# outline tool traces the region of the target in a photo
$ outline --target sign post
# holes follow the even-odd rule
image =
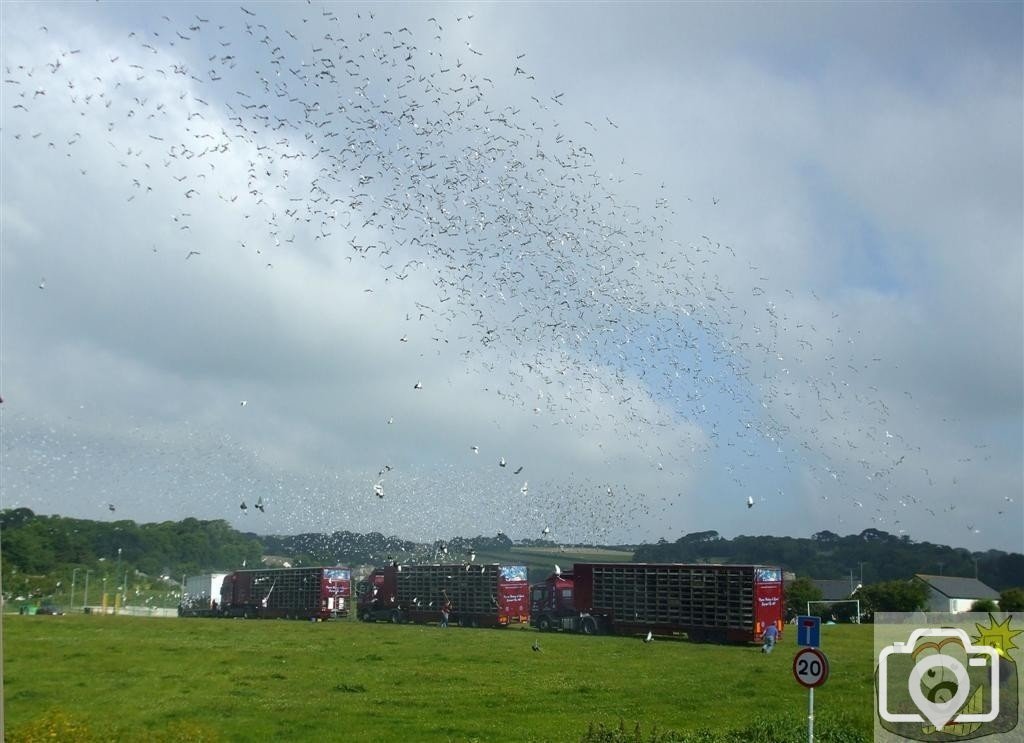
[[[813,743],[814,703],[814,688],[825,683],[829,674],[829,666],[826,656],[818,649],[814,647],[805,647],[798,652],[794,658],[793,671],[797,682],[809,689],[808,724],[808,743]]]
[[[814,616],[797,616],[797,645],[807,647],[820,647],[820,633],[821,621],[820,617]]]

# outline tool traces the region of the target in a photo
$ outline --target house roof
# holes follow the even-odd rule
[[[818,580],[812,579],[812,583],[821,590],[823,600],[834,601],[848,599],[852,593],[850,580]]]
[[[921,574],[915,574],[915,578],[919,579],[935,590],[949,598],[970,599],[999,599],[1000,594],[996,591],[975,578],[970,578],[950,576],[940,576]]]

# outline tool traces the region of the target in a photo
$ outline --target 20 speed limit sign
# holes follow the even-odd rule
[[[793,667],[794,676],[799,683],[808,688],[818,687],[825,683],[829,674],[829,667],[826,655],[816,648],[807,647],[800,650],[794,658]]]

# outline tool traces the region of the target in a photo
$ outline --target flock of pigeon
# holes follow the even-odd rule
[[[897,472],[912,466],[914,447],[890,431],[889,407],[857,378],[866,369],[838,316],[825,328],[806,323],[794,292],[770,285],[753,252],[721,244],[710,236],[681,240],[672,228],[677,206],[671,193],[656,188],[649,202],[633,203],[618,189],[628,178],[644,180],[621,159],[615,174],[571,125],[571,94],[546,89],[526,50],[505,60],[499,76],[488,48],[459,38],[474,22],[452,5],[397,26],[344,4],[291,6],[286,21],[263,4],[219,6],[208,14],[173,6],[153,27],[126,32],[119,49],[62,48],[55,51],[40,26],[34,58],[4,58],[4,141],[70,164],[82,148],[106,149],[119,166],[121,181],[96,184],[123,194],[126,209],[151,209],[153,193],[173,190],[171,226],[187,237],[202,204],[259,231],[260,239],[183,248],[180,257],[199,269],[211,251],[227,251],[273,270],[275,261],[295,251],[332,251],[383,286],[409,286],[407,331],[387,343],[428,342],[435,351],[488,375],[490,392],[544,424],[562,425],[582,438],[607,427],[645,453],[653,471],[716,454],[732,477],[737,507],[755,508],[761,451],[770,451],[777,468],[805,470],[824,497],[871,510],[878,524],[899,524],[899,509],[915,503],[893,486]],[[536,533],[544,538],[580,517],[588,520],[594,537],[638,516],[668,509],[673,492],[652,496],[622,484],[569,473],[557,485],[560,497],[535,508]],[[56,99],[74,133],[58,139],[32,111]],[[483,452],[515,479],[519,497],[530,499],[529,463],[509,463],[501,453]],[[391,466],[368,468],[366,495],[370,502],[387,499]],[[232,191],[218,172],[241,159],[248,165]],[[414,377],[407,382],[417,395],[430,395],[430,387]],[[619,127],[608,117],[588,129]],[[848,449],[849,459],[835,459],[829,451]]]

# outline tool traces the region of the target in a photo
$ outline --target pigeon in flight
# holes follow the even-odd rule
[[[384,495],[383,482],[382,480],[374,484],[373,490],[375,495],[379,498],[383,499]]]
[[[555,575],[560,577],[561,575],[561,569],[559,565],[555,563],[554,567],[554,571]]]
[[[652,642],[653,638],[653,632],[649,630],[649,631],[644,639],[644,643],[648,643]]]
[[[246,504],[243,499],[240,505],[240,509],[243,513],[247,513],[248,508]]]
[[[413,389],[418,390],[422,389],[423,387],[422,383],[418,381],[413,385]]]
[[[752,496],[748,496],[747,501],[747,508],[749,509],[753,507],[754,505],[754,500]]]
[[[507,463],[504,457],[499,458],[499,466],[502,467],[506,467]]]
[[[551,528],[546,526],[542,531],[542,535],[549,535],[551,530],[549,529]]]
[[[255,508],[262,512],[263,513],[265,513],[265,507],[262,501],[261,495],[258,499],[257,503],[255,504]]]

